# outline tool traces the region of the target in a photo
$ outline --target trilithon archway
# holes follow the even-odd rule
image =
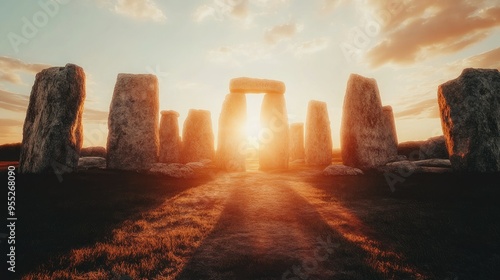
[[[289,139],[288,132],[289,129],[285,98],[284,99],[285,88],[285,84],[279,81],[241,77],[230,80],[230,93],[226,95],[219,118],[218,139],[216,162],[218,167],[231,171],[245,171],[245,162],[247,150],[247,143],[245,130],[246,114],[246,94],[253,93],[264,93],[265,95],[262,103],[261,116],[261,130],[259,134],[259,164],[261,169],[277,169],[288,168],[288,143]]]

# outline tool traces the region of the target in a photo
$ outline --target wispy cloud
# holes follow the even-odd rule
[[[0,56],[0,82],[7,82],[15,84],[22,84],[22,79],[20,75],[22,73],[35,74],[47,68],[51,67],[50,65],[42,64],[34,64],[26,63],[20,60],[13,58],[2,56]]]
[[[394,113],[395,118],[404,119],[427,118],[440,118],[437,98],[435,97],[415,102],[407,105],[401,110]]]
[[[328,38],[324,37],[320,38],[318,38],[300,43],[295,45],[292,47],[293,51],[296,56],[302,56],[307,54],[311,54],[324,50],[328,48],[329,42]]]
[[[152,0],[95,0],[98,5],[102,8],[106,8],[118,14],[131,18],[139,20],[148,20],[156,22],[165,22],[167,18],[161,9],[159,9],[156,3]]]
[[[286,23],[284,24],[276,25],[270,28],[266,29],[264,36],[265,41],[269,44],[273,45],[281,41],[292,38],[294,36],[303,30],[303,25],[302,25],[295,23]]]
[[[221,63],[228,63],[234,66],[240,65],[243,63],[266,59],[271,57],[271,48],[267,44],[251,43],[247,43],[249,44],[244,44],[228,46],[222,46],[208,51],[208,55],[207,57],[209,61]]]
[[[84,121],[95,122],[107,122],[109,113],[108,111],[103,111],[89,108],[85,108],[83,113],[83,117]]]
[[[0,108],[14,112],[26,112],[28,106],[29,98],[28,96],[18,94],[6,91],[0,89]]]
[[[405,2],[395,14],[387,18],[382,27],[380,36],[382,40],[369,51],[366,56],[371,66],[376,67],[389,63],[408,64],[441,54],[454,53],[483,40],[490,35],[490,31],[500,25],[500,8],[491,1],[443,0],[444,1],[423,0]],[[379,0],[370,0],[370,8],[376,11],[385,10],[388,1]]]
[[[461,70],[465,68],[477,68],[500,69],[500,47],[495,49],[494,49],[474,56],[457,61],[452,63],[448,65],[448,70],[452,71],[453,70]]]
[[[201,22],[208,19],[220,20],[231,19],[249,22],[251,22],[253,18],[259,15],[264,15],[278,8],[284,4],[288,3],[289,0],[212,0],[209,4],[205,3],[197,7],[193,14],[193,20],[197,22]]]

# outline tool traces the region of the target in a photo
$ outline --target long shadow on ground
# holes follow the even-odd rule
[[[16,224],[16,274],[21,275],[34,270],[40,265],[55,261],[73,249],[105,241],[116,227],[126,220],[133,220],[143,212],[158,206],[167,199],[179,193],[207,182],[209,178],[201,179],[181,180],[156,176],[151,176],[130,172],[91,170],[74,174],[64,174],[62,182],[54,175],[37,176],[33,175],[17,175],[16,182],[16,216],[18,220]],[[5,173],[2,173],[2,178],[6,178]],[[7,245],[3,241],[2,246]],[[3,247],[2,252],[7,250]]]
[[[252,178],[241,178],[231,180],[234,188],[216,226],[199,247],[176,279],[385,279],[363,261],[368,255],[355,244],[347,240],[340,234],[331,228],[313,206],[291,187],[292,182],[278,179],[262,181],[256,181]]]

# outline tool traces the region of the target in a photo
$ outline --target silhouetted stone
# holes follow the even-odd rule
[[[289,139],[290,147],[290,161],[294,161],[298,159],[304,159],[305,155],[304,146],[304,124],[302,123],[292,123],[290,126],[290,141]]]
[[[425,159],[449,159],[448,151],[447,151],[445,138],[443,135],[441,136],[432,137],[423,142],[420,148],[419,158],[422,160]]]
[[[415,161],[412,163],[418,166],[435,167],[440,167],[451,168],[451,163],[449,159],[441,159],[435,158],[433,159],[427,159]]]
[[[159,157],[159,162],[164,163],[180,163],[180,156],[182,145],[179,130],[178,120],[179,114],[175,111],[162,111],[161,114],[160,126],[159,137],[160,142]]]
[[[103,147],[98,146],[94,146],[92,147],[88,147],[82,148],[80,153],[80,157],[100,157],[105,158],[106,156],[106,149]]]
[[[194,170],[190,167],[180,163],[155,163],[157,164],[153,164],[149,171],[150,174],[161,175],[165,175],[176,178],[192,178],[196,177]]]
[[[211,113],[207,110],[198,110],[190,109],[183,126],[182,147],[182,155],[181,153],[182,162],[186,163],[199,161],[205,159],[213,160],[215,151],[214,150],[214,136],[212,128]]]
[[[312,100],[308,102],[308,107],[305,130],[305,163],[308,165],[329,165],[332,161],[332,143],[330,123],[328,114],[327,105],[325,102]]]
[[[341,133],[341,142],[342,158],[345,165],[365,169],[373,168],[386,164],[391,158],[395,158],[397,154],[397,149],[387,140],[392,138],[392,134],[391,130],[387,129],[387,123],[384,116],[378,88],[375,79],[366,78],[355,74],[351,74],[347,86],[343,109],[343,115]]]
[[[244,127],[246,120],[246,99],[245,95],[232,93],[226,95],[219,118],[218,134],[217,157],[216,161],[217,167],[230,171],[245,171],[246,140]]]
[[[82,123],[83,106],[86,94],[85,85],[85,73],[81,67],[67,63],[65,67],[54,67],[43,70],[37,74],[31,93],[23,129],[23,136],[19,167],[19,171],[23,173],[39,173],[52,172],[59,174],[77,170],[79,155],[83,140]]]
[[[283,94],[268,93],[264,97],[261,110],[261,127],[259,153],[259,161],[261,169],[279,169],[288,168],[289,152],[289,127],[285,99]]]
[[[463,70],[462,74],[456,79],[446,82],[438,87],[438,100],[441,116],[442,125],[448,151],[453,170],[457,171],[478,172],[500,172],[500,72],[496,69],[475,69],[469,68]]]
[[[271,93],[284,94],[286,89],[284,82],[274,80],[262,79],[243,77],[237,78],[231,79],[230,84],[230,92],[233,93]]]
[[[158,162],[159,138],[159,131],[158,127],[159,119],[159,104],[158,81],[156,76],[149,74],[118,74],[110,107],[110,111],[108,121],[109,130],[107,144],[107,167],[112,169],[133,170],[144,170],[149,169],[152,164]]]
[[[20,142],[18,143],[6,144],[0,145],[0,161],[19,161],[20,157],[21,148],[22,144]]]

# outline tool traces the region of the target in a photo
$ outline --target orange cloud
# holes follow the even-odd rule
[[[0,108],[3,109],[15,112],[26,112],[28,106],[29,98],[28,96],[13,93],[6,91],[0,89]]]
[[[295,23],[287,23],[285,24],[277,25],[270,28],[265,31],[265,33],[264,38],[267,43],[273,45],[283,40],[291,38],[298,33],[303,29],[303,26]]]
[[[489,36],[489,32],[500,25],[500,7],[494,5],[494,1],[486,1],[449,0],[435,1],[431,0],[411,1],[391,11],[387,5],[387,1],[377,0],[369,1],[383,23],[380,36],[384,39],[367,52],[366,56],[371,66],[377,67],[390,62],[403,64],[417,61],[441,54],[456,52],[482,40]]]
[[[449,65],[448,69],[460,70],[464,68],[477,68],[500,69],[500,47],[495,49],[458,61]]]

